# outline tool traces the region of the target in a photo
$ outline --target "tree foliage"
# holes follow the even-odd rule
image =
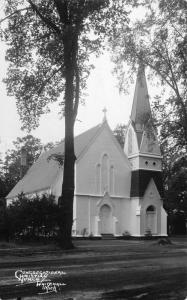
[[[54,147],[54,143],[47,143],[43,148],[43,146],[40,139],[33,136],[29,134],[22,138],[18,137],[13,143],[14,148],[9,150],[5,153],[5,156],[1,163],[1,173],[0,178],[1,182],[0,187],[0,197],[5,197],[27,171],[30,167],[37,159],[41,153],[42,149],[47,150],[53,147]],[[24,148],[26,152],[26,166],[24,166],[24,172],[22,172],[21,159],[21,152],[22,148]]]
[[[114,130],[113,133],[116,138],[118,141],[122,148],[123,150],[125,141],[125,136],[126,128],[127,126],[123,124],[118,124]]]
[[[173,116],[172,121],[168,120],[168,115],[166,112],[165,105],[159,105],[157,101],[155,101],[154,106],[154,114],[156,118],[156,121],[160,128],[159,133],[159,137],[161,148],[161,152],[163,156],[162,163],[163,176],[165,191],[165,197],[164,206],[169,214],[179,212],[179,214],[183,213],[187,217],[187,159],[185,147],[182,138],[180,143],[179,137],[181,136],[181,131],[179,127],[176,123]],[[178,220],[177,215],[171,218],[172,222]],[[173,229],[175,233],[175,226]]]
[[[122,2],[110,4],[108,0],[70,1],[64,0],[55,0],[46,2],[45,0],[36,1],[26,0],[15,0],[13,1],[6,1],[5,13],[7,26],[2,26],[1,34],[3,38],[9,46],[6,55],[6,59],[9,63],[8,73],[6,79],[8,94],[16,97],[18,111],[24,127],[28,129],[38,127],[39,117],[49,110],[48,104],[58,100],[61,95],[64,95],[67,66],[66,65],[69,54],[72,61],[73,67],[73,86],[74,118],[76,115],[79,95],[86,86],[86,80],[93,66],[89,62],[89,56],[93,53],[99,56],[104,46],[104,37],[112,32],[112,26],[119,22],[126,22],[126,13],[124,12]],[[64,100],[62,96],[58,104],[64,106]],[[67,48],[68,53],[65,53]]]
[[[187,151],[187,38],[186,27],[187,23],[186,12],[187,6],[186,1],[180,1],[174,0],[170,1],[162,0],[155,0],[153,1],[145,1],[146,13],[144,17],[131,23],[126,33],[120,30],[116,33],[115,38],[111,41],[113,45],[114,54],[113,58],[116,63],[116,70],[119,76],[121,86],[128,74],[125,72],[123,62],[127,62],[131,67],[130,72],[135,70],[138,63],[140,62],[147,66],[150,74],[155,81],[155,75],[160,79],[160,83],[167,88],[168,96],[162,108],[162,122],[161,126],[164,134],[170,139],[172,138],[173,144],[177,151]],[[157,99],[157,110],[163,103],[162,99]]]
[[[7,192],[6,192],[7,190],[6,185],[4,179],[3,164],[3,162],[0,158],[0,199],[6,196]]]
[[[113,59],[116,64],[115,70],[119,78],[119,84],[121,89],[127,86],[135,71],[140,63],[146,66],[150,78],[154,81],[158,80],[159,84],[163,87],[163,93],[158,94],[153,104],[154,118],[155,124],[158,130],[163,158],[163,168],[165,191],[165,207],[169,213],[175,210],[180,211],[182,210],[186,212],[187,195],[186,194],[187,187],[186,178],[187,174],[186,165],[187,137],[187,30],[187,14],[186,16],[187,4],[185,0],[180,1],[174,0],[169,1],[165,0],[159,0],[149,1],[142,1],[145,11],[142,15],[139,5],[137,9],[138,18],[131,20],[128,30],[124,31],[119,28],[114,38],[110,38],[113,49]],[[127,69],[123,62],[127,62],[129,68]]]
[[[168,213],[177,212],[183,212],[187,219],[187,157],[186,155],[176,159],[174,162],[170,163],[169,164],[170,169],[166,168],[165,172],[166,176],[167,176],[165,182],[166,189],[165,196],[165,207],[168,212]],[[168,171],[167,174],[166,171],[167,169]]]

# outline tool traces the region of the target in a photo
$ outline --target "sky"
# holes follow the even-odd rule
[[[129,119],[132,103],[135,83],[129,88],[128,93],[130,94],[119,93],[117,78],[112,73],[113,65],[110,59],[110,54],[105,53],[103,56],[93,61],[95,68],[92,72],[88,80],[88,88],[86,92],[87,94],[85,105],[79,105],[77,120],[75,124],[75,136],[90,128],[102,122],[103,116],[103,110],[106,106],[107,112],[107,119],[112,131],[119,123],[127,124]],[[7,97],[6,86],[2,81],[6,76],[6,72],[8,64],[5,60],[6,45],[0,41],[0,151],[1,155],[4,155],[5,151],[12,148],[12,141],[16,140],[17,137],[21,137],[27,134],[27,132],[20,130],[22,125],[19,119],[16,107],[16,101],[14,97]],[[42,143],[61,141],[64,137],[64,119],[60,119],[58,105],[54,103],[50,107],[52,112],[41,117],[39,127],[31,132],[32,135],[41,139]],[[0,12],[0,18],[2,15],[2,9]]]
[[[84,105],[80,105],[75,126],[75,135],[79,134],[84,131],[102,122],[103,116],[104,115],[103,110],[106,106],[107,112],[107,119],[111,129],[115,128],[118,123],[127,123],[129,118],[132,102],[134,88],[132,85],[128,95],[120,94],[117,86],[118,82],[114,74],[112,75],[113,64],[110,60],[110,54],[106,54],[95,60],[95,68],[92,72],[88,80],[87,98]],[[25,135],[26,131],[20,130],[22,125],[19,119],[16,106],[16,101],[14,97],[7,97],[6,86],[2,81],[6,76],[6,71],[8,64],[5,60],[5,54],[6,46],[0,41],[0,111],[0,152],[4,153],[7,149],[12,148],[12,143],[18,136],[21,137]],[[57,104],[52,104],[50,107],[52,112],[41,117],[39,127],[31,132],[35,137],[39,137],[44,144],[51,141],[55,142],[64,138],[64,119],[59,117],[59,108]]]

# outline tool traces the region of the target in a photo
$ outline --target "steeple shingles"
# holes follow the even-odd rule
[[[133,101],[132,109],[131,113],[131,117],[130,117],[134,125],[143,125],[148,120],[151,115],[151,109],[150,105],[149,100],[147,85],[145,75],[145,70],[143,65],[140,65],[138,71],[138,73],[136,81],[135,91]]]

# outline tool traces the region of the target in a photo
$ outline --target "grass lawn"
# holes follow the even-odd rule
[[[16,249],[12,248],[9,251],[5,248],[0,251],[0,299],[15,299],[19,296],[24,297],[20,299],[73,299],[80,300],[84,299],[88,300],[95,299],[150,299],[154,300],[165,299],[185,299],[187,296],[187,238],[172,238],[172,245],[161,246],[155,241],[108,240],[84,241],[74,241],[78,249],[64,252],[54,247],[54,245],[47,245],[38,247],[28,246],[24,249]],[[66,273],[62,275],[49,275],[48,277],[55,283],[67,284],[64,286],[60,286],[55,292],[39,295],[42,291],[41,287],[36,287],[36,283],[30,283],[20,284],[15,275],[16,270],[29,271],[62,271]]]

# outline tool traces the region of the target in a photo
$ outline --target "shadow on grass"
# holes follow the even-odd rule
[[[160,285],[147,286],[147,287],[144,286],[137,288],[126,289],[115,291],[103,293],[100,299],[101,300],[111,300],[109,299],[118,300],[131,300],[135,299],[148,300],[180,300],[185,299],[185,292],[186,292],[187,292],[187,286],[185,291],[184,287],[181,290],[181,285],[179,284],[171,285],[171,283],[167,284],[163,283],[158,284]]]

